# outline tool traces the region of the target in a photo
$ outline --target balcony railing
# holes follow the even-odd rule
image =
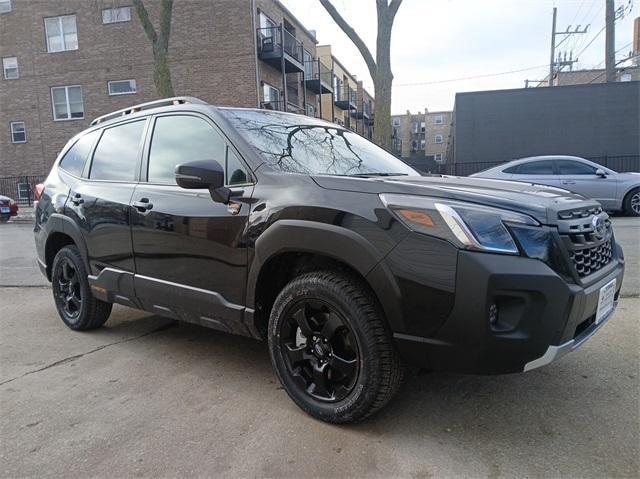
[[[331,82],[332,78],[332,70],[318,59],[304,61],[305,79],[306,88],[316,93],[324,94],[325,93],[331,93],[333,90]]]
[[[280,26],[261,28],[257,28],[258,50],[259,57],[276,68],[280,68],[284,59],[285,72],[290,73],[303,71],[303,44],[290,32]]]
[[[305,108],[291,102],[285,102],[282,100],[277,101],[266,101],[261,102],[261,108],[269,110],[282,111],[293,113],[301,114],[303,115],[307,114]]]
[[[357,110],[357,91],[353,89],[348,86],[342,86],[334,91],[335,96],[334,101],[335,105],[344,110]]]

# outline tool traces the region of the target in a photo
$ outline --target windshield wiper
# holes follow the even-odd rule
[[[358,177],[371,177],[378,176],[376,177],[397,176],[408,176],[408,174],[406,173],[398,173],[378,172],[372,172],[368,173],[359,173],[347,175],[347,176]]]

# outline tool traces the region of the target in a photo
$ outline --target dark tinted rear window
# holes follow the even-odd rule
[[[101,131],[94,131],[83,136],[69,149],[60,162],[60,167],[66,171],[76,176],[81,176],[87,159],[89,155],[94,142]]]
[[[503,169],[503,173],[512,174],[516,173],[518,169],[519,165],[515,165],[515,166],[510,167],[504,170]]]
[[[535,161],[533,162],[520,164],[517,170],[516,174],[529,175],[550,175],[554,174],[553,167],[553,163],[550,159],[545,161]]]
[[[133,181],[135,177],[135,172],[145,120],[141,120],[106,129],[99,141],[94,153],[90,174],[91,179],[119,181]]]

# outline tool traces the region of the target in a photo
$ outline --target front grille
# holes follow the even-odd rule
[[[591,216],[598,215],[603,212],[601,206],[591,206],[589,207],[581,207],[563,211],[558,212],[558,219],[562,220],[566,220],[582,218],[586,218]]]
[[[612,258],[612,243],[610,238],[607,241],[596,246],[573,250],[568,252],[573,263],[574,268],[580,277],[587,276],[599,270],[608,264]]]

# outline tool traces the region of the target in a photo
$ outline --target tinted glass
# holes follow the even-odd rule
[[[66,171],[76,176],[81,176],[87,159],[94,141],[101,132],[97,130],[82,136],[67,152],[62,159],[59,166]]]
[[[94,179],[120,181],[133,181],[135,177],[135,172],[139,152],[140,142],[145,124],[144,120],[105,129],[103,134],[95,150],[89,178]]]
[[[557,160],[556,163],[559,169],[561,175],[595,175],[597,168],[580,162],[568,160]]]
[[[227,148],[227,156],[226,179],[226,183],[230,185],[244,184],[248,182],[248,177],[246,169],[236,154],[229,148]]]
[[[504,170],[503,169],[503,173],[512,174],[516,173],[518,169],[519,165],[517,165],[508,168]]]
[[[148,182],[175,184],[174,172],[176,165],[187,162],[199,160],[215,160],[223,164],[225,160],[225,153],[226,143],[220,134],[206,121],[198,117],[177,115],[157,118],[154,128],[149,157]]]
[[[330,123],[298,115],[293,115],[267,111],[224,109],[222,112],[226,115],[233,125],[271,166],[282,171],[311,174],[351,175],[382,174],[393,174],[418,175],[416,171],[384,150],[358,135]]]
[[[516,173],[516,174],[531,175],[550,175],[554,174],[552,161],[536,161],[528,163],[520,164]]]

